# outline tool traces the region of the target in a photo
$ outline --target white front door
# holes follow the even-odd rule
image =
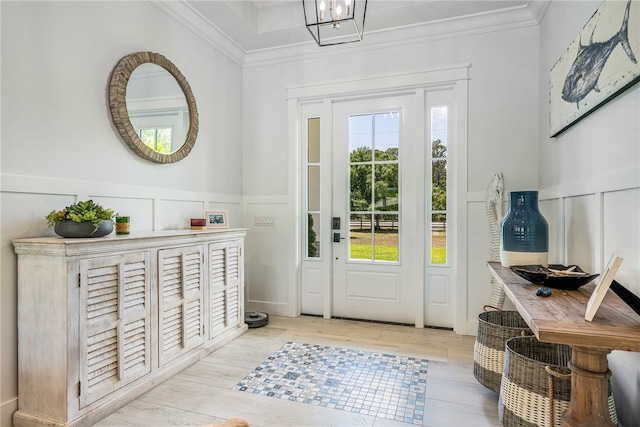
[[[422,182],[413,163],[416,158],[424,159],[423,143],[417,140],[411,121],[415,98],[410,96],[394,96],[379,98],[335,103],[333,108],[332,217],[340,219],[340,228],[332,230],[332,264],[333,316],[405,323],[415,323],[417,282],[415,275],[417,266],[422,264],[415,249],[423,245],[423,236],[416,233],[416,223],[422,216],[416,195],[416,185]]]
[[[448,197],[452,167],[450,150],[451,134],[452,90],[422,91],[352,100],[330,100],[300,105],[301,175],[301,220],[302,252],[300,298],[300,312],[306,314],[446,327],[453,327],[454,317],[453,283],[451,255],[452,206]]]

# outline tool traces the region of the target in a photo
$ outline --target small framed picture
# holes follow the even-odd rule
[[[599,282],[596,286],[588,301],[585,316],[585,320],[592,321],[606,294],[623,260],[623,258],[616,256],[615,251],[609,261],[603,273]]]
[[[205,211],[204,214],[206,221],[206,228],[229,228],[228,221],[227,211],[221,210],[214,210],[210,211]]]

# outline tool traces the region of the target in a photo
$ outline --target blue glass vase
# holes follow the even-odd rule
[[[510,201],[509,210],[502,221],[501,244],[501,264],[506,267],[514,265],[541,265],[548,266],[548,256],[549,238],[548,223],[540,212],[538,205],[538,191],[512,191],[510,195]]]

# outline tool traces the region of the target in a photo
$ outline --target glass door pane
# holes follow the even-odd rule
[[[307,122],[307,133],[308,137],[307,146],[307,197],[306,203],[307,221],[306,237],[307,245],[307,252],[306,254],[308,258],[320,258],[320,238],[321,234],[320,229],[321,220],[320,209],[321,202],[320,193],[321,195],[320,174],[321,169],[320,160],[320,118],[310,118]]]
[[[400,117],[399,111],[354,115],[349,117],[349,215],[350,219],[349,236],[349,258],[355,260],[380,261],[399,261],[399,241],[398,237],[399,223],[399,173]]]
[[[431,264],[447,264],[448,244],[447,234],[448,190],[448,169],[447,148],[448,126],[448,106],[443,106],[431,107],[431,190],[431,222],[430,226],[431,232],[431,255],[430,260]]]

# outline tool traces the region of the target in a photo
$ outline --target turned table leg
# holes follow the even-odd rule
[[[611,422],[608,406],[608,380],[611,374],[608,368],[607,356],[611,350],[572,346],[572,359],[568,366],[572,370],[571,397],[569,408],[563,415],[563,427],[611,427],[615,425]]]

